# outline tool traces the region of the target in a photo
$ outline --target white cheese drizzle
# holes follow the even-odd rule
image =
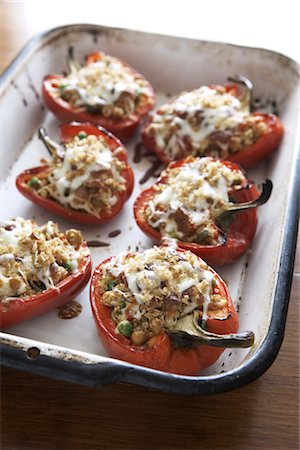
[[[185,146],[184,137],[188,136],[194,149],[199,150],[204,139],[215,131],[223,131],[229,128],[234,128],[244,121],[245,117],[249,112],[249,108],[242,104],[239,99],[229,93],[221,93],[214,89],[207,86],[203,86],[200,88],[190,92],[184,93],[178,97],[172,102],[165,105],[155,114],[149,127],[154,131],[154,138],[158,147],[162,148],[167,154],[174,158],[180,153],[180,149]],[[196,127],[191,124],[191,120],[196,114],[201,118],[200,124]],[[172,133],[169,132],[171,127]]]
[[[242,172],[232,171],[219,161],[214,161],[210,158],[198,158],[192,161],[186,163],[178,169],[169,169],[168,183],[159,185],[159,190],[148,204],[149,216],[148,220],[151,226],[158,228],[161,224],[165,225],[164,234],[168,234],[173,232],[180,233],[177,229],[177,225],[172,215],[180,208],[189,216],[189,220],[196,226],[203,224],[210,218],[211,210],[218,204],[229,204],[228,189],[234,178],[244,179]],[[164,205],[163,211],[158,208],[159,205]]]
[[[103,266],[103,275],[118,277],[120,274],[124,273],[129,289],[137,302],[135,305],[130,304],[131,311],[134,311],[133,317],[137,319],[141,317],[140,307],[148,296],[149,292],[152,293],[154,289],[161,287],[163,282],[167,280],[171,286],[172,292],[179,295],[188,289],[199,284],[201,281],[206,280],[207,284],[207,290],[203,295],[204,299],[203,306],[203,321],[207,320],[207,313],[210,301],[210,296],[212,281],[214,277],[213,273],[201,266],[198,258],[190,252],[182,252],[178,253],[176,249],[171,247],[154,247],[143,252],[132,255],[125,253],[113,258]],[[199,306],[194,300],[183,309],[183,314],[187,314]],[[174,277],[174,267],[170,267],[169,258],[179,255],[177,262],[175,263],[176,277]]]
[[[57,162],[57,165],[49,176],[50,185],[46,185],[46,190],[50,193],[51,197],[56,198],[62,205],[70,206],[74,209],[80,209],[95,214],[95,207],[91,207],[87,199],[81,198],[78,204],[78,196],[75,191],[85,184],[84,183],[91,179],[93,173],[103,171],[112,171],[112,176],[119,184],[119,186],[124,185],[125,181],[116,167],[116,163],[117,159],[101,139],[93,135],[89,135],[85,138],[81,139],[75,137],[73,141],[65,144],[66,148],[63,160]],[[106,199],[111,207],[117,202],[117,195],[109,195]],[[75,164],[76,167],[76,160],[81,170],[78,174],[73,168]]]
[[[34,274],[37,279],[43,283],[46,289],[50,289],[55,286],[51,277],[50,266],[45,264],[41,266],[36,266],[35,255],[30,246],[24,246],[20,245],[20,239],[32,239],[32,233],[39,231],[42,227],[38,226],[31,221],[19,217],[13,220],[0,223],[0,247],[7,251],[0,255],[0,299],[9,297],[16,298],[24,293],[28,287],[27,280],[27,275]],[[66,242],[66,251],[74,274],[78,269],[78,262],[89,251],[85,250],[76,250],[71,245]],[[50,221],[45,225],[46,235],[52,236],[55,230],[53,222]],[[10,282],[17,275],[20,284],[17,291],[11,287]],[[9,267],[18,259],[18,266],[17,273],[14,268],[11,273]]]
[[[134,74],[129,68],[116,58],[106,55],[101,60],[87,65],[69,75],[61,80],[65,92],[75,89],[81,98],[75,103],[79,106],[84,105],[87,103],[92,106],[103,105],[114,105],[124,92],[130,93],[134,97],[144,94],[151,97],[149,85],[141,75]]]

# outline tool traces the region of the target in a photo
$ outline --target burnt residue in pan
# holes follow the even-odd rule
[[[103,241],[97,240],[90,240],[86,242],[89,247],[105,247],[111,245],[108,243]]]
[[[67,50],[67,53],[68,57],[70,60],[74,60],[74,46],[69,46]]]
[[[255,97],[253,101],[253,106],[255,111],[261,111],[263,112],[275,114],[275,115],[280,116],[278,104],[277,104],[276,100],[272,99],[264,99],[259,97]]]
[[[150,167],[145,173],[141,179],[140,178],[139,184],[143,184],[148,181],[151,177],[157,178],[160,174],[162,168],[162,164],[159,160],[155,160]]]
[[[113,238],[117,236],[122,232],[120,231],[122,230],[119,229],[111,231],[108,235],[109,238]]]
[[[234,304],[237,311],[238,312],[239,312],[242,299],[242,294],[244,285],[244,281],[245,279],[248,266],[249,263],[248,262],[251,254],[251,250],[246,253],[246,259],[244,262],[241,273],[240,277],[238,290],[237,295],[237,300]]]
[[[74,300],[73,300],[58,308],[57,309],[57,314],[60,319],[67,320],[72,319],[77,317],[81,314],[82,310],[82,305],[78,302]]]
[[[156,158],[156,155],[152,152],[146,149],[143,144],[142,142],[139,142],[135,145],[134,152],[133,162],[137,163],[137,164],[141,162],[143,158]]]
[[[21,91],[19,87],[15,82],[16,81],[12,81],[11,84],[15,89],[18,93],[22,101],[24,106],[27,107],[28,105],[28,103],[26,99]]]
[[[91,30],[88,32],[92,35],[92,39],[95,44],[98,43],[98,31],[96,30]]]
[[[152,162],[151,166],[147,170],[138,183],[143,184],[147,181],[152,177],[157,178],[160,174],[163,167],[162,163],[158,159],[156,155],[152,152],[149,151],[144,147],[142,142],[139,142],[135,145],[134,152],[133,162],[137,164],[141,162],[143,158],[146,158]]]
[[[45,108],[41,100],[41,99],[40,95],[38,91],[34,85],[33,81],[29,73],[26,73],[28,81],[28,85],[29,87],[32,91],[36,99],[40,104],[41,111],[44,111],[45,109]]]

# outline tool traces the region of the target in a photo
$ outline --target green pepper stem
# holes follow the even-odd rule
[[[238,333],[222,334],[218,334],[206,331],[199,325],[198,316],[194,310],[194,313],[187,316],[177,321],[175,328],[166,330],[175,348],[192,348],[199,345],[205,345],[222,348],[247,348],[253,345],[255,337],[253,331],[247,331]]]
[[[244,87],[246,90],[249,101],[249,106],[250,112],[253,112],[254,109],[253,104],[253,85],[251,81],[243,75],[238,74],[233,77],[228,77],[227,80],[231,82],[236,83]]]
[[[173,332],[168,331],[168,334],[170,337],[174,346],[177,348],[189,348],[200,345],[205,345],[213,347],[222,348],[247,348],[252,346],[254,342],[255,337],[253,331],[248,331],[237,333],[226,334],[222,335],[218,334],[205,332],[205,334],[201,335],[192,335],[186,332],[182,331],[177,331]]]
[[[81,69],[81,65],[73,58],[73,51],[71,55],[70,51],[67,56],[67,62],[68,70],[70,74],[75,74]]]
[[[60,146],[47,135],[45,130],[42,126],[40,129],[39,127],[38,135],[39,139],[41,139],[52,158],[56,158],[63,159],[64,155],[64,154]]]
[[[271,180],[267,179],[263,182],[262,186],[262,190],[260,195],[257,199],[247,202],[234,204],[227,207],[225,213],[229,212],[228,211],[232,212],[236,212],[253,208],[255,208],[264,204],[268,201],[271,195],[273,187],[273,184]]]

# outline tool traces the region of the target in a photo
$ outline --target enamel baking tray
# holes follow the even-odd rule
[[[267,50],[124,30],[84,24],[60,27],[39,35],[27,44],[2,77],[1,108],[2,112],[1,187],[1,220],[17,216],[34,219],[41,224],[50,219],[57,221],[62,229],[71,228],[73,224],[45,212],[22,197],[15,187],[15,176],[23,170],[38,165],[40,157],[48,157],[37,135],[38,128],[43,125],[50,136],[56,139],[58,122],[44,107],[41,96],[42,77],[50,73],[60,73],[66,70],[66,54],[72,50],[76,59],[82,61],[86,54],[100,50],[122,58],[146,76],[157,91],[159,104],[184,90],[192,89],[204,84],[225,83],[228,76],[242,74],[253,81],[257,105],[261,108],[278,112],[286,129],[281,148],[266,162],[247,174],[259,184],[266,178],[272,179],[274,188],[270,201],[259,209],[259,223],[255,239],[249,252],[236,263],[225,268],[217,269],[228,284],[231,295],[239,311],[240,330],[253,330],[257,339],[252,349],[226,350],[215,364],[196,377],[185,377],[132,365],[107,356],[98,338],[89,303],[88,287],[76,300],[83,306],[79,317],[63,321],[56,311],[14,327],[1,334],[1,358],[4,365],[95,387],[114,382],[124,382],[167,391],[190,394],[211,394],[229,390],[245,385],[260,376],[273,362],[279,350],[283,338],[293,269],[299,211],[299,134],[298,123],[299,65],[284,55]],[[87,240],[99,240],[107,242],[109,246],[91,249],[94,267],[107,257],[128,250],[149,248],[153,243],[140,232],[133,219],[132,204],[139,191],[154,182],[154,177],[140,185],[140,181],[152,162],[144,158],[139,164],[132,162],[136,145],[139,141],[139,131],[127,145],[136,180],[134,193],[117,218],[102,226],[81,228]],[[122,230],[117,236],[111,238],[107,235],[114,230]]]

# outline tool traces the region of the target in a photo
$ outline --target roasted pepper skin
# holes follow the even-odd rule
[[[54,199],[44,198],[33,188],[27,185],[31,178],[36,177],[41,177],[47,172],[47,166],[40,166],[26,170],[19,174],[16,180],[16,185],[21,194],[34,203],[45,209],[74,222],[89,225],[101,224],[110,220],[118,214],[130,196],[132,192],[134,184],[134,177],[132,169],[128,162],[128,157],[127,152],[121,141],[106,130],[99,126],[88,123],[84,123],[72,122],[61,126],[59,130],[62,142],[66,142],[70,141],[81,131],[98,136],[104,137],[110,149],[114,152],[116,157],[121,161],[125,163],[125,167],[121,174],[125,178],[127,187],[125,191],[118,193],[118,201],[114,204],[110,210],[104,211],[99,218],[87,212],[82,212],[65,206]]]
[[[21,297],[13,300],[6,304],[0,303],[0,325],[1,329],[5,329],[26,321],[50,311],[61,306],[75,298],[84,288],[87,284],[90,278],[92,268],[90,255],[88,255],[81,260],[79,265],[78,270],[75,274],[71,274],[60,282],[54,287],[31,297],[25,299]],[[81,246],[86,248],[86,242]]]
[[[169,372],[181,375],[196,376],[205,368],[213,364],[218,358],[224,349],[210,347],[210,346],[203,345],[188,349],[175,348],[168,334],[164,331],[150,339],[144,346],[137,346],[133,344],[124,336],[116,332],[116,325],[111,317],[110,308],[104,305],[102,298],[102,293],[99,287],[99,282],[102,277],[102,270],[103,264],[107,263],[111,258],[109,258],[101,263],[95,270],[91,280],[90,293],[90,300],[96,326],[101,340],[108,354],[113,357],[119,359],[135,364],[162,371]],[[225,283],[213,269],[208,268],[214,275],[221,295],[227,299],[227,315],[221,319],[209,318],[206,323],[206,327],[208,331],[221,334],[236,333],[238,328],[238,317]]]
[[[117,120],[112,118],[106,118],[102,115],[98,113],[91,113],[87,111],[78,111],[68,102],[59,97],[55,97],[51,91],[51,86],[55,86],[58,80],[64,76],[52,74],[45,77],[42,86],[42,92],[44,101],[47,107],[57,118],[63,122],[77,121],[82,122],[90,122],[101,126],[111,132],[122,140],[127,140],[133,135],[141,120],[153,107],[155,103],[155,94],[151,85],[149,84],[151,95],[148,102],[141,104],[131,116],[127,118]],[[86,64],[90,64],[98,61],[102,59],[104,53],[96,52],[86,56]],[[130,66],[124,62],[122,62],[125,66],[129,67],[133,74],[138,74],[138,72]]]
[[[224,243],[216,245],[202,245],[197,243],[177,241],[178,247],[191,251],[202,258],[209,264],[213,266],[220,266],[228,264],[239,258],[249,247],[254,237],[257,225],[257,213],[255,209],[250,209],[242,212],[238,212],[226,233],[226,239]],[[134,214],[136,222],[139,227],[145,234],[156,242],[160,242],[163,239],[161,233],[153,228],[146,220],[145,211],[149,202],[156,194],[155,185],[166,184],[168,181],[168,169],[172,169],[184,165],[187,161],[191,161],[191,157],[171,163],[154,185],[141,192],[134,203]],[[247,202],[255,199],[260,195],[254,185],[246,180],[243,186],[240,190],[235,190],[229,191],[229,195],[238,203]],[[223,163],[232,170],[241,168],[233,162],[224,161]]]
[[[253,144],[226,156],[226,160],[238,164],[245,169],[251,168],[264,160],[276,150],[277,150],[282,140],[284,132],[284,127],[278,116],[274,114],[270,114],[258,112],[254,112],[248,115],[260,117],[266,126],[266,130],[258,140]],[[151,123],[152,118],[148,116],[142,131],[142,140],[145,147],[156,154],[160,161],[168,165],[172,160],[168,154],[164,150],[156,144],[155,138],[147,133],[147,126]],[[225,84],[226,91],[238,97],[240,91],[238,86],[233,84]],[[217,86],[212,85],[208,87],[213,88]],[[241,128],[243,128],[243,124],[241,124]],[[204,154],[203,156],[208,156]]]

